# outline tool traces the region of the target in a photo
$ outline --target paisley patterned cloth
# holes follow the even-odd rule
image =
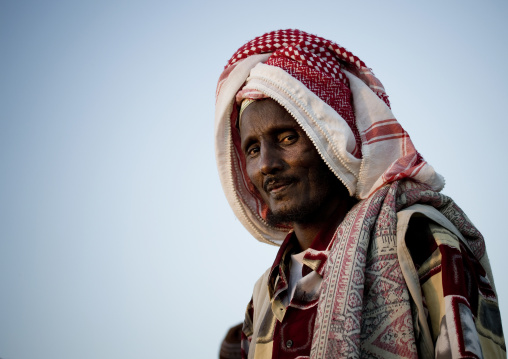
[[[405,358],[434,357],[434,352],[444,352],[447,358],[502,358],[506,356],[505,342],[502,334],[500,314],[483,238],[461,210],[451,199],[422,185],[406,180],[386,185],[372,196],[356,205],[338,228],[325,270],[314,333],[311,358]],[[411,232],[404,239],[413,250],[409,259],[399,255],[397,245],[397,212],[414,204],[424,204],[435,208],[455,227],[461,238],[436,225],[430,241],[421,241]],[[422,274],[414,279],[402,271],[401,264],[407,267],[423,269]],[[431,321],[433,339],[425,339],[422,327],[426,327]],[[417,288],[422,288],[424,295],[411,295],[408,290],[408,283]],[[416,259],[420,252],[428,261],[426,270]],[[425,312],[418,319],[417,308],[424,308]],[[437,245],[439,238],[448,238]],[[430,317],[427,312],[439,314]]]

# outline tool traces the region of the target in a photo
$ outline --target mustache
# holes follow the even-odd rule
[[[264,179],[263,184],[263,189],[267,192],[269,192],[272,188],[280,186],[289,184],[296,181],[296,177],[292,176],[285,176],[269,175]]]

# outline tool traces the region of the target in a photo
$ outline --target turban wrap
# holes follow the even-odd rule
[[[381,83],[360,59],[344,48],[328,40],[297,30],[280,30],[267,33],[250,41],[240,48],[227,63],[218,83],[216,97],[216,154],[221,182],[229,202],[235,213],[249,231],[259,240],[279,245],[287,232],[287,227],[272,227],[265,221],[268,208],[260,199],[253,185],[245,174],[245,161],[240,150],[240,138],[236,125],[241,101],[246,98],[270,97],[284,107],[304,130],[331,171],[340,179],[351,195],[359,199],[365,199],[387,183],[406,178],[425,184],[438,192],[444,187],[444,180],[422,157],[414,147],[410,138],[392,114],[388,98]]]

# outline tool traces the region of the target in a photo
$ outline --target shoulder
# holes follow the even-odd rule
[[[252,296],[254,307],[258,307],[258,304],[264,301],[264,300],[268,300],[268,277],[270,273],[271,268],[268,268],[255,283]]]

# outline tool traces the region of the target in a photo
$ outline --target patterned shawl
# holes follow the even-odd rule
[[[396,232],[398,211],[414,203],[426,203],[438,209],[456,226],[466,240],[465,244],[488,274],[490,270],[482,237],[458,207],[448,198],[438,193],[444,187],[444,181],[415,149],[409,137],[391,112],[387,96],[381,83],[361,60],[342,47],[328,40],[297,30],[282,30],[268,33],[249,42],[240,48],[226,65],[217,85],[215,122],[216,154],[220,179],[227,198],[235,214],[250,233],[260,241],[280,245],[289,228],[270,226],[266,221],[266,206],[256,195],[245,171],[245,161],[239,147],[240,140],[236,124],[239,109],[235,98],[240,89],[257,91],[275,100],[289,112],[306,133],[329,168],[360,202],[352,209],[338,229],[325,271],[314,334],[311,357],[316,358],[358,357],[385,358],[400,357],[417,358],[416,343],[421,333],[415,333],[411,301],[397,255]],[[378,280],[385,278],[391,283],[391,294],[379,295]],[[458,340],[471,339],[461,330],[456,330]],[[488,284],[492,275],[484,275]],[[460,328],[460,318],[454,322]]]
[[[497,300],[492,276],[483,238],[459,207],[448,197],[432,190],[428,186],[410,181],[404,180],[387,184],[367,199],[359,202],[348,214],[337,230],[323,276],[323,281],[312,345],[311,358],[433,358],[436,350],[447,350],[445,357],[462,358],[476,358],[487,357],[498,358],[506,355]],[[474,279],[476,290],[468,291],[463,288],[473,286],[464,279],[456,287],[443,291],[446,280],[444,276],[457,277],[457,271],[446,271],[436,266],[443,277],[439,290],[444,292],[443,302],[447,304],[446,315],[442,321],[447,323],[446,339],[436,345],[421,331],[415,333],[414,328],[421,328],[428,325],[423,313],[417,313],[417,309],[426,306],[421,302],[410,305],[422,295],[409,295],[407,284],[411,282],[418,292],[421,286],[417,278],[413,279],[401,270],[401,264],[414,268],[412,260],[405,262],[398,253],[397,242],[397,212],[416,203],[432,206],[444,215],[462,235],[463,250],[457,254],[458,261],[472,261],[479,263],[469,272]]]

